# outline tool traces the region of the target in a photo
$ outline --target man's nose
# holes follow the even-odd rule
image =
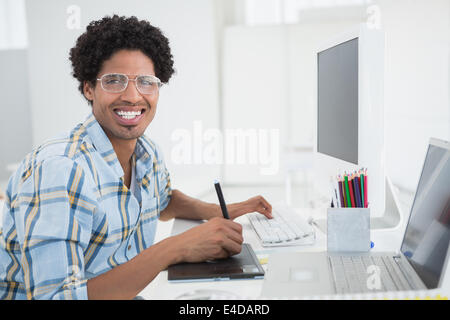
[[[126,89],[122,92],[121,98],[124,102],[125,101],[132,103],[135,103],[141,101],[143,97],[142,96],[137,89],[137,85],[135,81],[130,80]]]

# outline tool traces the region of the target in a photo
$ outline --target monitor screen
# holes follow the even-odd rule
[[[358,164],[358,37],[325,50],[318,53],[318,94],[317,151],[319,152],[351,163]]]
[[[409,220],[401,247],[401,251],[409,261],[422,280],[429,289],[437,288],[445,261],[450,239],[450,164],[450,151],[449,149],[430,144],[427,153],[411,211]]]

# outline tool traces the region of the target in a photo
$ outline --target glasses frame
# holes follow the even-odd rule
[[[143,77],[149,77],[153,79],[156,83],[158,87],[158,91],[160,87],[161,88],[162,84],[161,80],[155,76],[151,75],[129,75],[125,74],[121,73],[109,73],[103,75],[95,80],[100,81],[102,89],[106,92],[113,93],[120,93],[125,91],[128,87],[128,85],[130,81],[134,81],[135,83],[136,88],[138,92],[145,95],[150,95],[155,93],[145,93],[141,92],[137,83],[138,78]],[[127,80],[125,87],[120,91],[116,91],[106,90],[104,87],[103,82],[103,78],[112,75],[116,75],[125,76]],[[135,76],[134,80],[129,78],[131,77],[128,76]]]

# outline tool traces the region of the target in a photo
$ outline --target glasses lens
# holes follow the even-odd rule
[[[160,80],[158,78],[150,76],[139,76],[137,79],[137,86],[139,90],[142,94],[152,94],[158,91],[161,84]]]
[[[120,92],[122,91],[126,88],[128,79],[125,75],[119,74],[107,74],[102,77],[102,86],[104,90],[111,92]]]

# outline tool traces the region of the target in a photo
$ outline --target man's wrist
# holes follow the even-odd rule
[[[223,214],[220,206],[216,204],[211,204],[208,204],[207,212],[207,216],[206,220],[209,220],[216,217],[223,217]]]
[[[164,252],[163,263],[163,270],[167,268],[168,266],[182,262],[184,260],[186,253],[182,241],[180,241],[179,236],[172,236],[165,239],[154,245],[159,247]]]

